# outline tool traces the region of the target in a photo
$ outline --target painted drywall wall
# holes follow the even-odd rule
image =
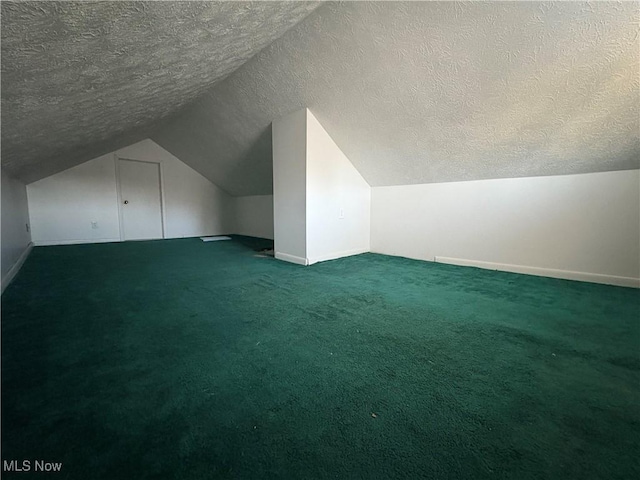
[[[274,239],[275,257],[281,259],[302,265],[307,265],[306,239],[306,108],[289,114],[273,121],[272,128],[273,161]]]
[[[114,156],[105,155],[27,186],[33,242],[37,245],[43,245],[63,243],[82,243],[119,241],[120,237]],[[97,228],[92,228],[92,222],[97,223]]]
[[[375,252],[425,260],[433,260],[556,277],[633,286],[637,286],[640,273],[640,170],[587,174],[388,187],[372,188],[371,250]]]
[[[1,179],[1,255],[0,259],[1,281],[1,291],[3,291],[17,273],[27,256],[31,246],[31,235],[28,229],[29,216],[26,187],[21,181],[12,178],[3,169],[0,173]]]
[[[289,114],[273,122],[272,128],[273,140],[274,229],[275,256],[280,259],[304,265],[369,251],[370,223],[370,187],[342,152],[310,111],[305,108]]]
[[[233,232],[237,234],[270,239],[274,239],[274,220],[273,195],[261,195],[257,196],[233,197],[234,207],[234,227]]]
[[[371,188],[314,116],[307,108],[307,144],[306,204],[307,232],[307,256],[310,264],[320,261],[328,260],[369,251],[370,227],[370,210]]]
[[[164,238],[175,238],[230,233],[232,226],[231,222],[232,208],[230,196],[175,157],[150,140],[144,140],[128,147],[92,160],[27,186],[33,241],[37,245],[120,241],[120,227],[119,222],[115,157],[156,162],[161,164],[164,207]],[[97,228],[92,228],[92,222],[97,223]]]

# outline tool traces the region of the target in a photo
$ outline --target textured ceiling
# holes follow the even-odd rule
[[[134,142],[149,135],[157,121],[192,101],[215,83],[229,74],[317,7],[317,3],[285,2],[18,2],[2,1],[2,167],[23,181],[30,182]]]
[[[357,2],[324,5],[155,132],[154,140],[231,193],[238,195],[271,193],[271,120],[302,107],[308,107],[371,185],[391,185],[618,170],[640,168],[639,111],[639,3],[583,2],[473,2]]]

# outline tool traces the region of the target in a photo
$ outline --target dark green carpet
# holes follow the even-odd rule
[[[233,241],[204,243],[196,239],[36,248],[2,299],[2,459],[63,461],[63,471],[56,478],[91,479],[305,478],[558,479],[628,479],[640,477],[640,292],[629,289],[479,270],[370,254],[304,267],[255,256],[261,242]]]

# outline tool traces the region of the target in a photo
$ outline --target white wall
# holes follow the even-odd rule
[[[306,239],[306,108],[292,113],[274,121],[272,127],[273,169],[274,217],[274,234],[275,254],[276,258],[307,265]]]
[[[370,235],[370,212],[371,188],[309,110],[307,110],[307,173],[306,180],[307,256],[310,263],[343,257],[369,251]]]
[[[425,260],[431,260],[549,276],[622,285],[639,286],[640,272],[640,170],[601,173],[387,187],[372,188],[371,251]]]
[[[37,245],[78,242],[83,243],[120,240],[114,156],[108,154],[28,185],[27,190],[29,202],[33,242]],[[97,222],[98,228],[92,230],[90,222]]]
[[[274,222],[273,195],[260,195],[258,196],[242,196],[233,198],[234,208],[235,225],[233,232],[237,234],[270,239],[274,239]]]
[[[29,215],[26,188],[24,184],[1,171],[1,250],[0,266],[1,274],[1,291],[3,291],[13,278],[28,255],[31,245],[31,234],[26,230],[29,222]]]
[[[232,201],[230,196],[175,157],[150,140],[145,140],[136,144],[89,161],[80,165],[28,185],[27,189],[33,241],[37,245],[120,241],[115,161],[115,157],[157,162],[162,165],[164,210],[164,238],[175,238],[230,233],[232,226]],[[99,228],[93,229],[90,222],[97,222]]]
[[[273,140],[274,230],[276,258],[304,265],[369,251],[370,223],[370,187],[334,142],[310,111],[305,108],[274,121],[272,126]]]
[[[131,158],[139,160],[158,161],[162,163],[166,227],[165,238],[178,238],[231,233],[233,216],[231,196],[187,165],[149,139],[117,152],[121,158]]]

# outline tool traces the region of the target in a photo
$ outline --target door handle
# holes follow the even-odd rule
[[[124,203],[125,205],[129,203],[129,201],[128,200],[124,200]]]

